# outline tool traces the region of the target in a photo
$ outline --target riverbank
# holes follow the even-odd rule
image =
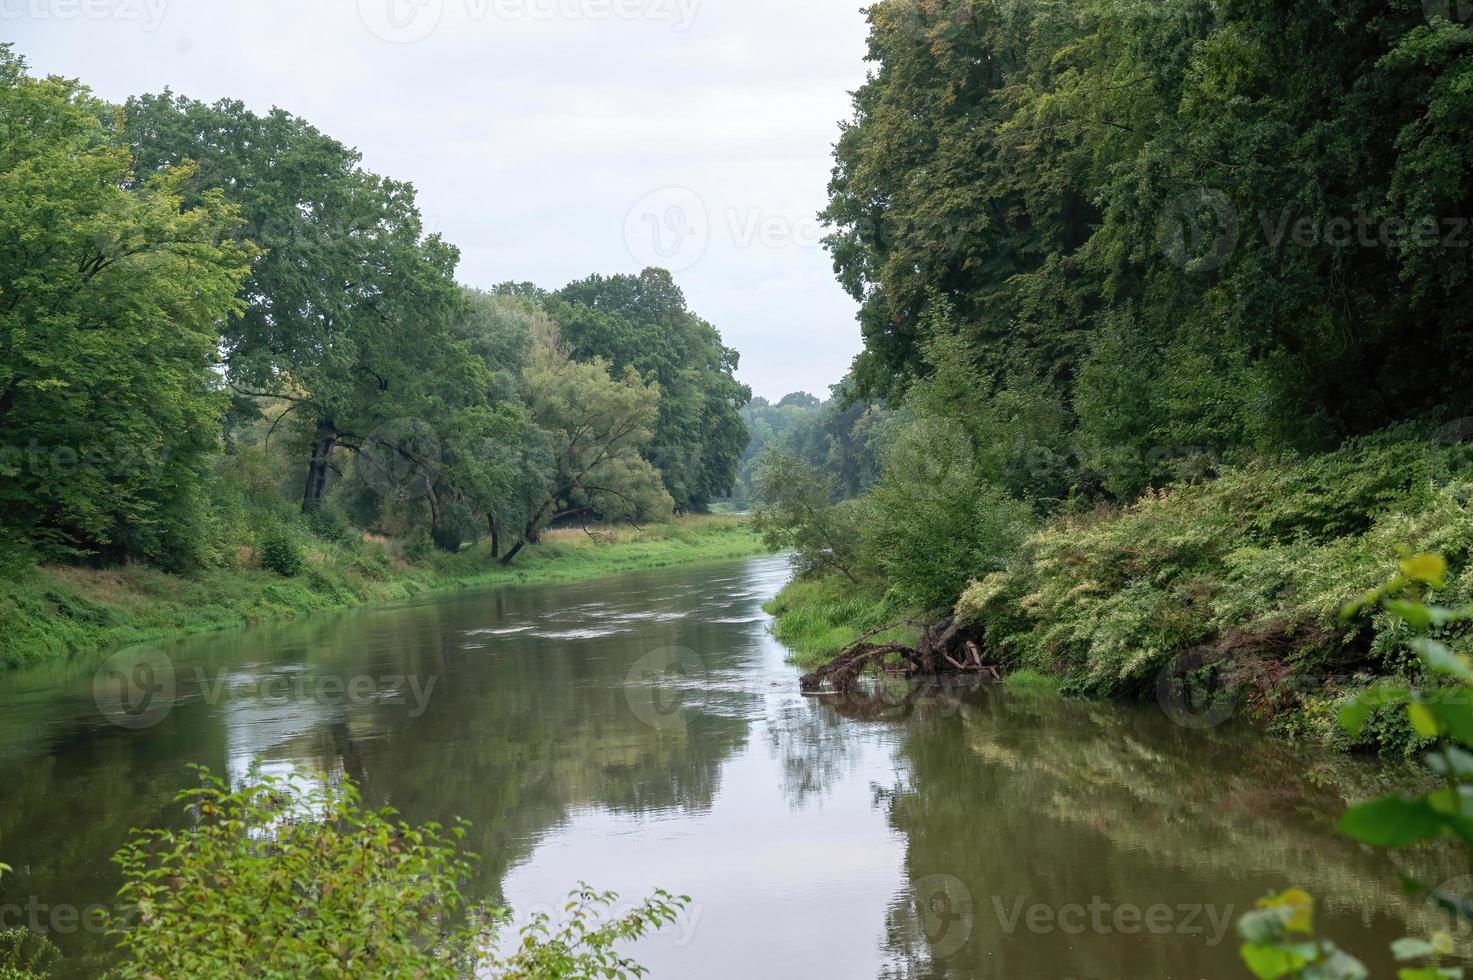
[[[794,662],[809,668],[823,665],[863,633],[911,617],[931,623],[952,612],[1004,672],[1052,679],[1068,694],[1131,700],[1157,699],[1163,678],[1183,678],[1197,696],[1231,688],[1240,711],[1276,734],[1344,749],[1404,754],[1421,745],[1400,711],[1383,709],[1354,741],[1335,724],[1341,706],[1379,679],[1422,684],[1420,662],[1406,650],[1406,625],[1382,612],[1343,619],[1341,609],[1395,574],[1401,554],[1431,552],[1447,557],[1453,572],[1432,600],[1452,608],[1473,602],[1473,576],[1467,572],[1473,551],[1473,480],[1457,445],[1421,442],[1392,433],[1319,456],[1254,461],[1222,468],[1212,479],[1150,492],[1132,504],[1061,516],[1041,523],[1001,570],[976,575],[952,611],[918,610],[899,605],[884,578],[872,571],[856,585],[839,576],[792,582],[768,607],[777,637],[794,649]],[[1473,653],[1473,635],[1450,628],[1440,637],[1457,653]],[[878,636],[874,642],[914,643],[915,630]]]
[[[396,601],[431,593],[508,584],[531,584],[588,580],[616,573],[763,554],[767,551],[741,518],[696,515],[645,528],[599,528],[591,535],[581,530],[552,531],[509,566],[498,564],[484,544],[453,555],[434,553],[406,557],[401,543],[366,536],[342,542],[314,540],[303,544],[304,565],[298,574],[288,577],[260,567],[259,555],[243,552],[239,567],[176,575],[137,565],[100,570],[46,565],[0,582],[0,668],[10,668],[87,650],[212,632],[324,611]]]

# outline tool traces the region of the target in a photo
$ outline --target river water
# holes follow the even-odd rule
[[[552,907],[581,880],[637,899],[658,885],[693,898],[680,923],[632,950],[656,977],[976,977],[1023,980],[1243,977],[1232,920],[1267,892],[1300,885],[1319,897],[1319,929],[1387,974],[1389,941],[1440,924],[1433,912],[1400,894],[1393,859],[1335,837],[1330,824],[1346,800],[1378,794],[1404,774],[1362,761],[1298,755],[1231,722],[1203,732],[1177,726],[1157,707],[1082,703],[999,688],[888,684],[842,701],[803,696],[760,607],[788,577],[783,559],[769,558],[627,575],[584,584],[470,593],[86,658],[0,676],[0,857],[17,870],[0,881],[0,924],[44,931],[67,952],[65,975],[96,975],[109,957],[90,908],[109,901],[119,882],[108,860],[134,827],[182,824],[174,797],[194,762],[239,781],[254,765],[269,773],[352,777],[373,805],[393,804],[411,821],[471,819],[468,845],[485,858],[474,891],[520,910]],[[1438,854],[1397,859],[1421,874],[1437,874]]]

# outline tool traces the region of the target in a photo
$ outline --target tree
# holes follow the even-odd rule
[[[826,570],[839,572],[852,583],[857,583],[860,517],[855,500],[836,505],[834,482],[791,452],[772,448],[758,460],[755,483],[759,503],[753,518],[753,527],[773,550],[794,551],[793,563],[799,574],[811,574]]]
[[[656,465],[679,511],[700,511],[732,489],[747,433],[738,410],[751,399],[751,390],[734,379],[740,355],[723,344],[717,329],[687,309],[685,298],[666,270],[651,268],[636,276],[592,276],[564,287],[547,304],[576,360],[606,359],[616,372],[631,367],[661,386],[660,414],[647,457]]]
[[[414,389],[450,356],[448,326],[459,315],[460,291],[452,278],[459,254],[437,236],[424,234],[412,186],[365,172],[360,155],[280,109],[260,117],[235,100],[208,105],[167,93],[130,99],[126,127],[142,174],[169,168],[184,160],[198,161],[191,192],[198,197],[220,187],[247,220],[242,234],[263,249],[241,291],[245,314],[224,336],[226,375],[234,390],[257,399],[287,399],[292,405],[291,423],[306,463],[302,508],[309,511],[321,505],[338,450],[356,451],[384,423],[424,414]]]
[[[674,505],[657,472],[644,457],[659,413],[660,391],[658,385],[645,383],[631,366],[616,378],[601,358],[585,363],[574,360],[549,323],[535,337],[524,377],[524,394],[530,420],[546,443],[530,444],[526,455],[537,456],[546,448],[550,480],[526,487],[531,492],[521,499],[528,516],[519,539],[502,561],[510,563],[527,544],[535,543],[548,523],[573,517],[631,521],[668,518]]]
[[[230,239],[238,214],[218,192],[186,195],[196,170],[185,163],[166,167],[140,181],[131,174],[128,150],[106,122],[111,111],[74,80],[29,78],[22,61],[0,47],[0,115],[6,131],[0,149],[0,317],[0,506],[5,530],[53,556],[144,557],[175,566],[198,560],[208,523],[202,491],[224,401],[215,373],[217,338],[232,327],[243,307],[237,297],[254,251]]]

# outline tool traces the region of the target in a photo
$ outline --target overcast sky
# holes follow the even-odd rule
[[[836,284],[814,215],[825,205],[831,148],[865,70],[863,0],[0,0],[0,39],[13,41],[36,73],[77,76],[110,101],[167,88],[205,101],[234,96],[260,112],[278,104],[362,152],[369,169],[415,183],[428,225],[462,249],[461,280],[482,287],[519,279],[552,288],[594,272],[631,273],[653,263],[672,268],[694,311],[712,321],[742,356],[740,377],[769,399],[800,388],[821,394],[843,374],[860,345],[853,303]]]

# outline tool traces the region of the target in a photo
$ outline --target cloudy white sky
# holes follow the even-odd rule
[[[78,76],[109,100],[168,88],[201,100],[237,97],[259,111],[278,104],[361,151],[370,169],[415,183],[428,224],[462,249],[461,279],[479,287],[517,279],[554,287],[594,272],[636,272],[648,263],[672,267],[690,302],[742,354],[741,377],[768,398],[801,388],[819,393],[842,376],[859,345],[854,303],[836,285],[814,216],[823,207],[832,146],[864,71],[863,0],[0,0],[0,40],[12,40],[37,72]]]

